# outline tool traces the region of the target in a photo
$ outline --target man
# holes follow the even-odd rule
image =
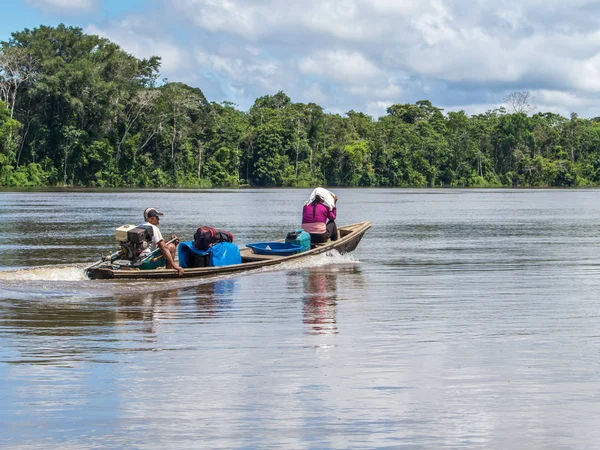
[[[144,212],[144,220],[146,221],[139,226],[151,226],[153,231],[152,241],[148,252],[151,252],[159,248],[166,259],[166,268],[171,269],[176,269],[180,277],[184,274],[184,269],[179,266],[175,261],[175,254],[177,246],[179,242],[177,236],[172,236],[176,241],[166,244],[158,227],[160,217],[165,213],[160,212],[155,208],[147,208]]]

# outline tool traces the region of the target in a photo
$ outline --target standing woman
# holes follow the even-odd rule
[[[338,238],[338,230],[335,222],[337,210],[336,208],[337,196],[324,188],[319,187],[314,189],[303,208],[302,221],[302,228],[311,235],[311,243],[323,243],[330,239],[335,242]]]

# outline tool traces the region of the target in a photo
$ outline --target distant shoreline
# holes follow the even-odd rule
[[[146,192],[150,191],[163,192],[182,192],[186,191],[195,192],[217,192],[221,191],[225,192],[251,190],[300,190],[309,191],[312,187],[291,187],[287,186],[275,187],[271,186],[267,187],[262,186],[193,188],[185,187],[103,187],[62,187],[50,186],[46,187],[42,186],[32,187],[0,187],[0,193],[21,192],[102,192],[110,193],[113,192]],[[445,190],[464,190],[469,191],[482,190],[486,191],[503,190],[509,191],[530,190],[574,191],[595,190],[600,188],[599,186],[565,187],[543,186],[527,186],[509,187],[505,186],[495,187],[401,187],[379,186],[375,187],[337,186],[326,186],[332,189],[355,190],[413,190],[422,191]]]

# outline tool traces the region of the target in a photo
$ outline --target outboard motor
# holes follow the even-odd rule
[[[146,249],[150,246],[153,236],[153,228],[150,226],[143,226],[125,225],[116,229],[115,233],[115,237],[119,244],[119,258],[121,259],[133,261]]]

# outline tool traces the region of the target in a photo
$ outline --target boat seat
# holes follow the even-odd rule
[[[249,247],[245,247],[240,250],[240,253],[242,258],[242,262],[264,261],[277,260],[285,257],[280,255],[259,254],[255,253]]]

